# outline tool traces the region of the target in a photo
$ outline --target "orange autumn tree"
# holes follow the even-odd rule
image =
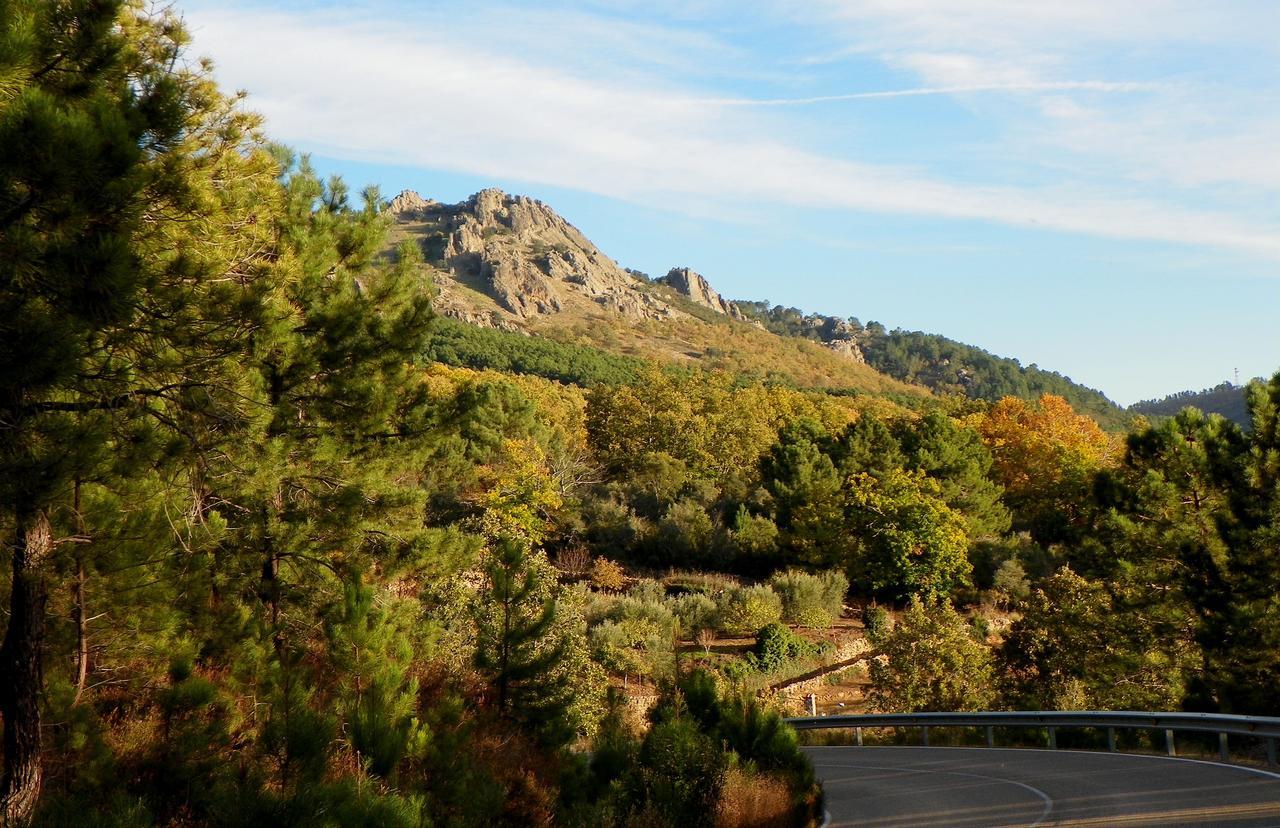
[[[1114,463],[1118,445],[1090,417],[1076,413],[1063,397],[1045,394],[1034,404],[1015,397],[1005,397],[977,418],[976,427],[993,455],[992,476],[1005,488],[1005,501],[1014,514],[1014,528],[1030,532],[1038,543],[1047,544],[1068,539],[1082,523],[1084,506],[1089,502],[1089,488],[1096,472]]]

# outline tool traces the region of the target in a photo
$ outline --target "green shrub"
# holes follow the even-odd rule
[[[705,824],[708,817],[716,813],[728,765],[728,758],[711,737],[700,731],[694,722],[686,717],[657,723],[651,729],[641,745],[637,772],[632,776],[629,794],[632,802],[645,804],[644,810],[675,825]]]
[[[574,786],[578,800],[567,824],[587,825],[675,826],[719,824],[750,825],[813,825],[823,802],[809,761],[799,749],[798,739],[777,713],[755,700],[723,698],[712,674],[699,670],[665,685],[649,716],[651,727],[641,742],[627,726],[616,701],[595,739],[587,775]],[[744,791],[757,787],[768,788],[768,797],[746,796]],[[730,773],[737,777],[737,791],[725,788]],[[728,823],[723,821],[726,814],[745,817]],[[760,803],[774,803],[765,814]]]
[[[674,658],[669,631],[646,619],[632,618],[619,621],[607,620],[592,628],[589,633],[589,642],[596,660],[608,670],[628,676],[647,677],[659,677],[669,672]]]
[[[643,579],[636,583],[627,593],[627,598],[646,603],[662,603],[666,597],[666,587],[660,582],[653,579]]]
[[[971,631],[975,641],[982,643],[986,642],[990,635],[990,622],[985,616],[979,615],[974,615],[970,620]]]
[[[664,563],[675,563],[701,565],[710,568],[721,562],[713,559],[713,540],[715,533],[715,525],[703,504],[691,498],[686,498],[669,505],[658,524],[657,541],[661,549],[658,560]]]
[[[748,560],[761,563],[768,563],[776,557],[779,531],[773,521],[763,516],[749,514],[743,506],[734,520],[732,538],[739,555]]]
[[[816,655],[817,649],[814,645],[798,636],[783,624],[775,622],[768,625],[760,630],[754,647],[747,661],[759,671],[769,673],[778,671],[794,660]]]
[[[739,756],[742,761],[751,763],[760,770],[784,772],[796,787],[806,790],[814,785],[815,777],[811,762],[800,750],[796,732],[786,725],[776,710],[766,708],[757,698],[736,698],[722,703],[720,719],[717,730],[725,745]]]
[[[714,626],[716,620],[717,606],[714,600],[703,594],[691,593],[668,600],[667,604],[674,616],[678,619],[683,632],[690,635],[694,634],[700,630],[708,629]]]
[[[659,677],[669,672],[674,657],[673,648],[674,616],[662,601],[645,600],[628,595],[614,603],[609,609],[605,619],[590,629],[589,641],[596,658],[606,668],[625,675]]]
[[[532,337],[514,332],[485,328],[442,317],[436,320],[424,351],[426,359],[452,365],[536,375],[585,387],[601,383],[616,384],[635,380],[643,363],[639,359],[611,354],[591,347],[562,343],[542,337]]]
[[[664,582],[668,588],[674,591],[684,593],[694,592],[709,595],[714,595],[724,590],[739,586],[738,581],[735,577],[717,573],[705,572],[672,571],[664,578]]]
[[[878,643],[891,626],[891,619],[887,610],[878,606],[869,606],[864,609],[863,614],[864,627],[867,637],[873,643]]]
[[[717,624],[720,629],[727,632],[741,632],[760,629],[781,619],[782,615],[782,602],[778,595],[767,586],[759,585],[747,587],[735,587],[722,593],[718,602]]]
[[[993,581],[993,588],[1005,597],[1006,602],[1016,604],[1029,597],[1031,590],[1030,583],[1025,569],[1019,560],[1012,558],[1003,562],[996,571]]]
[[[844,599],[848,589],[848,580],[842,572],[830,571],[815,575],[796,570],[789,570],[773,577],[769,584],[782,600],[784,619],[797,625],[819,629],[829,628],[842,613]]]
[[[609,609],[606,617],[614,621],[643,620],[660,628],[669,636],[674,628],[675,619],[670,603],[659,599],[655,600],[651,597],[638,597],[632,593],[614,602]]]

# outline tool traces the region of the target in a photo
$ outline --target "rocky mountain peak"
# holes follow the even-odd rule
[[[511,199],[499,188],[487,188],[472,195],[466,203],[475,216],[483,225],[490,226],[500,223],[510,226],[510,212],[507,208],[507,202]]]
[[[426,226],[418,229],[426,256],[446,277],[438,280],[440,311],[465,319],[505,327],[533,317],[560,313],[571,306],[604,308],[634,318],[663,319],[682,314],[652,294],[644,283],[621,269],[579,231],[543,202],[490,187],[457,204],[447,205],[422,198],[408,191],[394,198],[388,211],[399,221],[421,223]],[[477,290],[491,298],[505,315],[500,319],[477,319],[461,296],[462,288]]]
[[[387,208],[387,212],[397,219],[411,220],[419,217],[432,209],[440,206],[438,201],[423,198],[418,192],[411,190],[403,190],[391,200]]]
[[[672,269],[657,281],[670,287],[699,305],[736,319],[742,319],[743,315],[734,303],[726,300],[717,292],[703,276],[687,267]]]

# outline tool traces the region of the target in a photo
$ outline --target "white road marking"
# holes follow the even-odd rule
[[[1035,828],[1043,823],[1053,811],[1053,800],[1047,793],[1031,785],[1014,780],[980,774],[956,771],[907,768],[896,767],[888,768],[883,766],[867,765],[825,763],[825,767],[839,767],[844,768],[916,773],[929,774],[942,774],[973,778],[994,782],[1013,785],[1024,789],[1038,796],[1044,803],[1044,807],[1039,817],[1032,823],[1028,824],[1027,828]]]

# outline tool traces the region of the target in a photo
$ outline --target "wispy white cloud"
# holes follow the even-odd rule
[[[1120,93],[1146,91],[1156,87],[1151,83],[1094,81],[1045,81],[1039,82],[974,84],[917,88],[789,98],[713,98],[695,99],[697,103],[720,106],[794,106],[857,100],[952,95],[987,92],[1042,92],[1067,91],[1112,92]]]
[[[774,13],[803,21],[824,34],[829,47],[822,60],[870,56],[935,88],[1005,85],[1043,94],[1038,100],[996,125],[1002,153],[1028,161],[1035,159],[1081,179],[1096,177],[1183,189],[1179,197],[1212,204],[1217,192],[1186,190],[1225,183],[1272,204],[1280,186],[1280,117],[1280,5],[1270,0],[1226,0],[1209,4],[1188,0],[1074,0],[1066,4],[998,0],[773,0],[769,5]],[[1162,79],[1142,84],[1147,96],[1086,104],[1066,93],[1100,91],[1053,86],[1075,77],[1119,74]]]
[[[775,99],[711,98],[677,76],[633,70],[594,74],[574,62],[547,61],[409,18],[386,24],[345,14],[267,13],[242,6],[198,6],[189,11],[199,49],[216,57],[223,80],[255,92],[251,102],[268,116],[273,134],[342,157],[442,168],[490,177],[568,187],[671,209],[758,203],[968,219],[1126,239],[1144,239],[1233,248],[1280,260],[1280,233],[1263,219],[1227,209],[1202,209],[1142,194],[1141,189],[1065,180],[1024,187],[956,183],[940,172],[806,150],[789,138],[792,125],[766,116],[777,107],[826,101],[986,92],[1029,93],[1062,99],[1044,119],[1084,119],[1088,113],[1063,95],[1151,91],[1138,82],[1060,80],[1045,73],[1055,58],[1020,59],[1004,38],[991,57],[948,50],[949,42],[934,31],[894,22],[890,1],[866,5],[906,32],[888,60],[917,73],[929,85],[911,89]],[[994,42],[975,19],[963,20],[976,35],[965,45]],[[1088,154],[1085,130],[1071,152]],[[1007,10],[1009,3],[991,1],[986,6]],[[581,23],[597,33],[600,21]],[[658,30],[645,29],[645,36],[660,39]]]
[[[956,52],[993,57],[1009,55],[1080,55],[1096,49],[1174,43],[1184,45],[1232,42],[1244,47],[1279,48],[1267,24],[1276,22],[1277,6],[1267,0],[1227,0],[1211,4],[1193,0],[1073,0],[1069,2],[1028,2],[1024,0],[774,0],[766,5],[781,15],[809,20],[826,29],[839,25],[847,51],[895,51]]]

